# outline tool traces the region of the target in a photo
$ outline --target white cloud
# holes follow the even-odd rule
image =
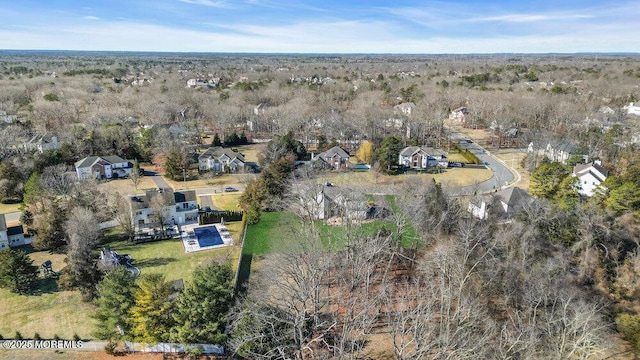
[[[476,18],[472,18],[466,21],[473,22],[509,22],[518,23],[542,21],[559,21],[577,19],[588,19],[594,17],[590,15],[572,14],[508,14],[496,16]]]
[[[88,20],[98,20],[101,18],[94,16],[84,16],[83,19]]]
[[[348,53],[482,53],[513,52],[517,53],[572,52],[640,52],[634,35],[640,33],[640,23],[618,23],[581,27],[547,35],[533,34],[518,36],[495,36],[479,34],[472,37],[434,36],[428,34],[410,33],[396,22],[374,21],[302,21],[286,25],[220,24],[213,30],[197,30],[145,24],[132,21],[103,21],[99,27],[85,23],[74,25],[32,25],[28,27],[0,28],[0,48],[7,49],[121,50],[128,51],[220,52]]]
[[[180,2],[197,5],[199,5],[211,7],[216,7],[220,8],[224,7],[228,7],[228,5],[226,1],[222,1],[202,0],[177,0]]]

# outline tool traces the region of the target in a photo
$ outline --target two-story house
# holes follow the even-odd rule
[[[61,148],[61,144],[58,140],[57,136],[48,132],[47,134],[41,134],[35,135],[28,140],[28,141],[24,143],[24,147],[26,151],[37,151],[41,153],[45,151],[57,149]]]
[[[349,161],[350,157],[349,153],[345,150],[338,146],[335,146],[330,149],[320,153],[312,158],[311,161],[317,164],[321,164],[320,167],[334,170],[345,169],[350,169],[352,166],[351,162]]]
[[[133,168],[133,164],[130,162],[115,155],[110,156],[90,156],[76,162],[75,165],[77,175],[80,180],[91,178],[101,179],[122,178],[131,175]]]
[[[593,161],[595,162],[584,164],[579,164],[574,167],[572,174],[573,176],[577,177],[577,190],[581,195],[589,197],[593,196],[596,192],[596,191],[606,179],[608,175],[608,171],[602,167],[600,160]]]
[[[410,146],[403,149],[399,154],[398,164],[407,169],[423,170],[424,169],[436,167],[448,167],[448,159],[446,153],[441,150],[430,147]]]
[[[132,221],[137,232],[144,228],[166,227],[197,221],[198,213],[197,196],[195,190],[175,191],[169,188],[148,190],[143,194],[128,196]]]
[[[13,225],[7,224],[5,214],[0,214],[0,251],[8,249],[11,247],[14,247],[24,245],[30,243],[30,238],[25,239],[24,235],[24,231],[22,225],[17,224]]]
[[[243,155],[228,148],[224,148],[217,146],[219,147],[211,147],[198,157],[198,167],[200,171],[214,171],[218,172],[227,170],[232,173],[237,172],[243,172],[245,169],[245,160]]]

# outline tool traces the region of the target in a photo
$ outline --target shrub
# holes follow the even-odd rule
[[[640,315],[632,315],[627,313],[623,313],[616,316],[615,320],[617,331],[623,335],[625,339],[633,343],[636,348],[640,350]]]
[[[105,346],[104,348],[106,353],[110,355],[116,355],[116,349],[118,345],[117,343],[113,341],[109,341]]]
[[[76,341],[80,341],[81,339],[75,332],[73,335],[73,340]]]
[[[53,339],[54,340],[59,341],[57,340],[61,340],[61,338],[56,334],[54,334]]]
[[[14,337],[15,340],[20,340],[24,339],[22,335],[19,331],[16,331]]]
[[[42,339],[38,332],[36,332],[33,336],[33,340],[40,340]]]

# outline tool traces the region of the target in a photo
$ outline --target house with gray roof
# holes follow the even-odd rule
[[[166,226],[180,225],[197,221],[198,215],[198,211],[197,196],[195,190],[191,190],[175,191],[170,188],[156,189],[148,190],[143,194],[132,195],[127,197],[129,204],[134,228],[138,231],[144,228],[153,228],[161,225]],[[163,224],[156,224],[158,216],[153,216],[154,212],[162,208]]]
[[[352,163],[348,160],[350,159],[350,155],[347,151],[342,148],[338,146],[335,146],[330,149],[320,153],[317,155],[312,157],[311,161],[315,164],[320,164],[320,168],[326,168],[334,170],[347,169],[352,168]]]
[[[587,157],[573,142],[566,140],[561,140],[563,141],[549,142],[547,145],[545,150],[544,155],[552,161],[557,162],[565,163],[570,157],[574,156],[579,156],[583,158],[583,159]]]
[[[448,159],[446,154],[444,151],[430,147],[422,146],[410,146],[405,148],[399,153],[398,164],[406,169],[421,170],[438,167],[448,168]]]
[[[57,136],[51,133],[41,134],[35,135],[23,144],[26,151],[37,151],[41,153],[45,151],[57,149],[61,148],[61,144],[58,140]]]
[[[211,147],[198,157],[198,167],[200,171],[214,171],[219,172],[228,170],[233,173],[245,171],[245,161],[244,157],[241,153],[236,152],[229,148],[218,147]]]
[[[469,201],[468,210],[475,217],[482,219],[488,218],[490,216],[505,219],[511,218],[525,207],[533,203],[534,199],[524,190],[518,187],[510,187],[490,194],[476,197]]]
[[[11,247],[21,246],[32,242],[32,238],[25,238],[23,226],[19,224],[8,224],[4,214],[0,214],[0,251],[8,249]]]
[[[109,156],[90,156],[80,160],[75,163],[75,167],[77,175],[80,180],[91,178],[101,179],[124,178],[130,176],[133,169],[133,164],[127,160],[115,155]]]
[[[608,175],[608,171],[602,166],[600,161],[596,160],[595,162],[584,164],[577,164],[573,170],[572,175],[578,178],[576,190],[582,195],[589,197],[593,196],[601,186],[601,185],[606,179]]]

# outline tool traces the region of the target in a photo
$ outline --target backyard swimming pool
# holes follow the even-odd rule
[[[215,226],[205,226],[207,227],[194,228],[193,230],[198,243],[201,248],[225,244],[218,230]]]

